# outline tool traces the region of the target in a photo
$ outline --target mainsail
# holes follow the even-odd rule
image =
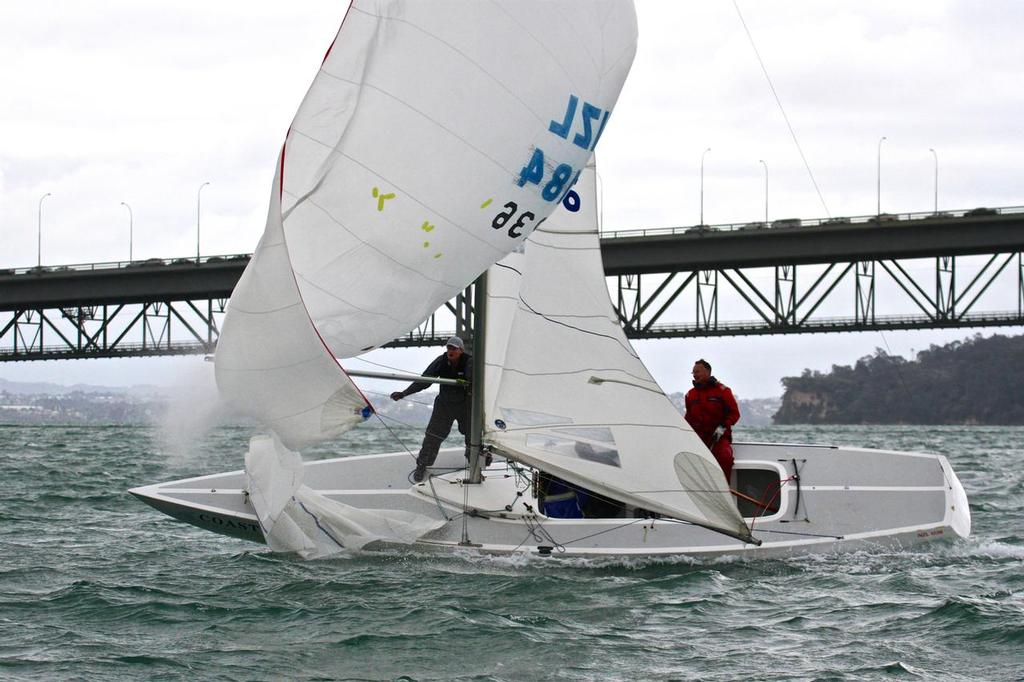
[[[721,469],[648,372],[625,337],[609,299],[600,255],[595,173],[590,164],[565,200],[565,208],[532,233],[522,253],[513,253],[491,268],[488,277],[488,309],[485,437],[503,454],[609,497],[648,510],[708,527],[747,541],[753,541],[732,500]]]
[[[408,332],[500,258],[523,243],[565,197],[600,140],[635,53],[636,23],[632,0],[578,0],[555,3],[538,0],[443,1],[359,0],[352,2],[339,31],[287,134],[275,183],[265,234],[231,300],[216,354],[217,383],[227,402],[265,421],[290,449],[339,434],[369,414],[368,402],[333,360],[367,351]]]

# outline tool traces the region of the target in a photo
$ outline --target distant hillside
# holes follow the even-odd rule
[[[151,386],[103,387],[85,385],[65,386],[49,383],[33,383],[13,382],[0,379],[0,424],[160,424],[175,405],[201,405],[200,409],[211,410],[217,408],[214,396],[189,391],[183,388],[160,388]],[[436,391],[426,391],[395,403],[384,395],[374,392],[368,393],[374,405],[386,419],[388,426],[402,425],[423,429],[429,420]],[[741,416],[740,426],[762,426],[771,424],[772,415],[779,408],[780,398],[738,400]],[[230,424],[245,423],[244,419],[222,413],[217,415],[217,421]],[[684,412],[683,393],[673,393],[669,397],[680,413]],[[378,420],[370,420],[363,428],[384,428]]]
[[[800,376],[781,379],[785,389],[781,407],[774,417],[775,424],[961,424],[1024,425],[1024,391],[1020,385],[1024,373],[1024,336],[1009,337],[997,335],[989,338],[976,337],[919,352],[913,361],[890,356],[879,348],[874,355],[861,358],[854,366],[834,366],[828,374],[807,370]]]
[[[123,394],[148,398],[155,397],[167,397],[172,390],[148,385],[138,385],[130,387],[117,387],[99,386],[84,384],[64,385],[47,382],[13,382],[0,377],[0,392],[15,395],[69,395],[73,393],[114,395]]]

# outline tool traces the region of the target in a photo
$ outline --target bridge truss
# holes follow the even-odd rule
[[[0,311],[0,361],[45,360],[214,354],[227,304],[227,298],[190,300],[160,300],[112,305],[82,305]],[[439,346],[454,333],[465,335],[472,319],[471,286],[409,333],[389,343],[387,347]],[[439,330],[439,320],[443,320],[444,327]]]
[[[951,213],[831,219],[823,222],[768,229],[763,224],[662,229],[612,233],[602,236],[602,249],[613,307],[628,337],[637,339],[1006,326],[1024,326],[1024,206]],[[215,350],[228,298],[250,257],[243,255],[0,270],[0,361],[208,354]],[[389,347],[440,346],[453,332],[466,337],[473,318],[471,286]]]
[[[663,273],[617,275],[616,312],[629,337],[637,339],[752,335],[1024,325],[1024,259],[1021,252],[969,257],[973,262],[965,268],[956,255],[910,260],[874,260],[797,265],[777,265],[752,277],[753,269],[739,268],[701,269]],[[997,282],[1005,295],[1009,283],[1016,289],[1015,304],[1011,309],[981,310],[979,304]],[[883,280],[887,283],[886,308],[903,309],[896,314],[879,314],[878,293]],[[720,301],[725,293],[733,294],[727,320],[722,317]],[[826,315],[824,311],[833,311],[845,307],[848,315]],[[930,267],[923,267],[922,260],[930,261]]]
[[[992,254],[963,274],[957,255],[931,258],[929,268],[899,260],[879,260],[813,265],[781,265],[765,269],[725,268],[624,275],[608,278],[616,312],[628,337],[638,339],[1006,326],[1024,326],[1024,253]],[[213,354],[227,303],[226,298],[213,298],[23,309],[0,312],[0,361],[39,360]],[[389,343],[388,347],[439,346],[452,334],[468,335],[472,317],[471,286],[409,333]],[[980,309],[979,303],[997,282],[1004,295],[1010,283],[1016,290],[1016,305],[1011,309]],[[878,302],[882,280],[890,284],[885,296],[887,308],[903,306],[903,313],[880,314]],[[824,314],[844,305],[850,312],[844,316]]]

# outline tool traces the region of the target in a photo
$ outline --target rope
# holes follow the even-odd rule
[[[732,0],[744,30],[770,88],[772,94],[778,106],[803,163],[827,216],[832,217],[797,137],[779,97],[762,58],[755,44],[751,33],[744,19],[736,0]]]
[[[514,551],[523,546],[531,537],[537,542],[550,542],[553,548],[560,552],[565,552],[565,547],[561,543],[557,542],[535,517],[532,518],[524,516],[523,519],[528,531],[528,535],[512,550]]]
[[[785,484],[795,479],[795,476],[791,476],[781,480],[777,483],[773,482],[770,486],[767,487],[762,497],[762,503],[767,497],[773,486],[776,486],[775,492],[770,500],[765,504],[761,504],[762,510],[765,512],[769,511],[770,507],[780,495]],[[756,516],[751,519],[750,527],[749,528],[752,535],[754,526],[758,516]],[[766,516],[762,512],[761,517]]]
[[[649,519],[643,518],[637,518],[623,524],[574,539],[566,542],[565,544],[570,544],[606,533],[621,529],[639,522],[645,522]],[[650,519],[652,523],[654,519]]]
[[[404,450],[415,460],[417,456],[411,452],[411,451],[384,420],[383,416],[374,411],[374,414],[390,435],[401,447]]]

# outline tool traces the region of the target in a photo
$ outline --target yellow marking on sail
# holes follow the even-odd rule
[[[429,223],[429,221],[424,221],[423,225],[422,223],[421,229],[425,232],[429,232],[428,233],[435,229],[436,226]]]
[[[390,193],[384,194],[376,187],[372,187],[372,196],[378,200],[377,205],[377,210],[381,213],[384,209],[384,201],[396,198],[395,197],[395,193]]]
[[[428,248],[430,244],[430,242],[428,241],[424,241],[423,243],[423,247],[426,248]]]
[[[493,199],[492,197],[481,204],[480,209],[484,209],[492,203]]]
[[[434,255],[434,259],[437,259],[442,257],[442,253],[438,253]]]

